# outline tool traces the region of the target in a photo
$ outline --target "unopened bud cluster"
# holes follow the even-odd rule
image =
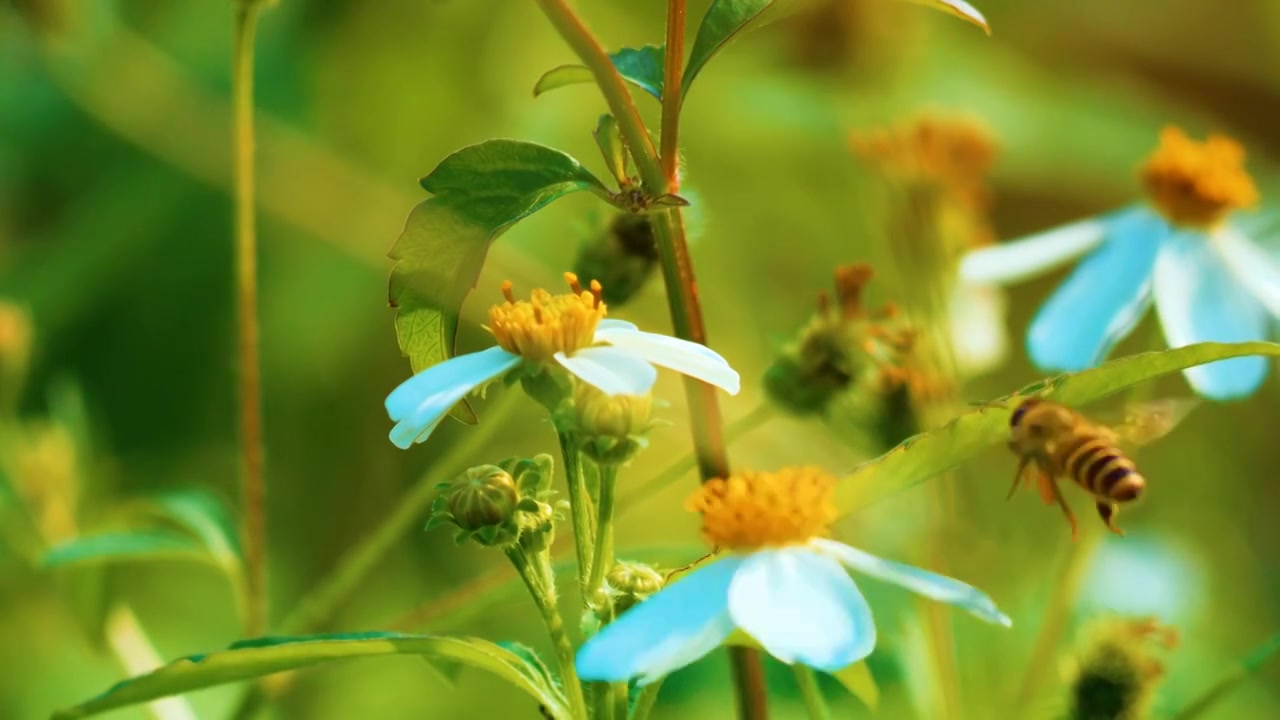
[[[1077,657],[1069,669],[1068,699],[1070,720],[1143,720],[1150,716],[1152,702],[1158,685],[1165,675],[1165,666],[1159,652],[1175,649],[1178,643],[1177,631],[1150,618],[1104,618],[1086,628]]]
[[[572,435],[579,449],[588,457],[600,464],[619,465],[627,462],[648,445],[648,432],[662,423],[651,418],[651,412],[654,402],[650,394],[640,395],[609,395],[584,382],[576,382],[571,399],[562,404],[555,415],[557,426]]]
[[[433,504],[431,517],[427,524],[428,530],[448,522],[459,528],[455,540],[459,543],[473,541],[484,546],[510,546],[518,543],[533,551],[547,549],[554,538],[554,522],[559,519],[558,508],[548,502],[553,494],[550,488],[553,477],[553,460],[549,455],[541,454],[532,459],[510,458],[497,464],[472,467],[449,482],[436,485],[442,491]]]

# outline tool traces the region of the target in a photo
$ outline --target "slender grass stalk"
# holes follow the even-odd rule
[[[1280,653],[1280,633],[1266,641],[1242,660],[1240,664],[1207,689],[1174,716],[1172,720],[1195,720],[1233,690],[1244,682],[1266,663]]]
[[[660,691],[663,680],[660,679],[644,687],[638,695],[636,702],[631,711],[629,720],[646,720],[651,712],[655,704]]]
[[[1058,573],[1048,602],[1045,607],[1041,626],[1026,666],[1026,671],[1016,696],[1010,717],[1024,717],[1037,695],[1058,666],[1056,662],[1056,655],[1067,623],[1069,612],[1082,582],[1090,560],[1102,539],[1102,534],[1091,525],[1081,529],[1081,538],[1069,548],[1062,571]]]
[[[808,667],[798,663],[792,665],[792,669],[809,716],[813,720],[831,720],[832,716],[828,706],[819,686],[814,671]]]
[[[580,589],[584,606],[589,600],[589,582],[592,571],[592,558],[596,537],[596,529],[594,525],[592,504],[585,481],[584,470],[581,455],[568,434],[561,432],[559,438],[562,457],[565,468],[573,528],[573,539],[578,566],[578,574]]]
[[[565,625],[557,606],[553,576],[547,552],[543,551],[531,557],[520,546],[507,549],[507,554],[532,596],[550,636],[560,669],[560,678],[574,720],[587,720],[589,716],[582,685],[576,672],[574,648],[568,636]]]
[[[606,574],[613,565],[615,548],[614,537],[615,491],[618,469],[616,465],[605,464],[600,466],[600,497],[597,514],[594,551],[590,565],[590,575],[585,588],[590,600],[602,591]]]
[[[254,38],[261,0],[239,0],[235,5],[231,74],[235,258],[237,304],[239,429],[241,456],[241,542],[246,574],[244,605],[245,631],[248,636],[259,636],[265,631],[267,615],[265,537],[266,528],[265,501],[264,453],[259,342],[255,184],[253,94]]]

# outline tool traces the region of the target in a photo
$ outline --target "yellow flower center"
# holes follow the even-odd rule
[[[1153,205],[1171,224],[1200,229],[1209,228],[1221,222],[1231,210],[1248,207],[1256,203],[1260,197],[1253,180],[1243,167],[1245,154],[1240,144],[1224,136],[1210,135],[1204,143],[1193,142],[1180,128],[1168,127],[1161,131],[1159,146],[1148,159],[1141,172],[1141,179]]]
[[[507,302],[490,307],[488,328],[502,348],[527,360],[538,362],[548,361],[558,352],[569,354],[592,344],[597,325],[607,314],[600,283],[592,280],[589,290],[584,290],[573,273],[565,273],[565,279],[573,292],[554,296],[542,289],[534,289],[529,300],[514,300],[511,281],[503,282],[502,290]]]
[[[997,148],[989,132],[981,123],[962,116],[952,117],[923,116],[909,123],[897,127],[850,135],[852,149],[865,160],[876,165],[884,172],[908,181],[937,183],[964,204],[980,209],[986,205],[987,195],[985,175],[997,156]]]
[[[755,550],[765,547],[801,544],[826,534],[838,514],[832,500],[835,478],[818,467],[783,468],[776,472],[745,472],[705,482],[685,503],[686,510],[703,513],[703,538],[714,547],[732,550]]]

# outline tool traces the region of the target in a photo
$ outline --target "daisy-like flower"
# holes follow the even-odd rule
[[[930,598],[960,606],[983,620],[1007,626],[1012,624],[987,595],[959,581],[877,557],[824,537],[837,514],[831,499],[835,478],[818,468],[787,468],[774,473],[744,473],[707,482],[691,496],[685,507],[703,513],[703,538],[724,553],[635,606],[589,639],[577,653],[576,666],[582,680],[615,682],[636,678],[643,686],[708,654],[739,628],[777,659],[829,672],[839,670],[871,654],[877,639],[870,608],[845,568],[899,585]]]
[[[1079,371],[1102,362],[1116,343],[1128,336],[1154,301],[1167,343],[1173,348],[1204,341],[1237,342],[1265,339],[1272,317],[1280,317],[1280,264],[1255,243],[1231,212],[1253,206],[1258,200],[1257,188],[1243,167],[1244,151],[1237,142],[1215,134],[1202,143],[1191,140],[1178,128],[1166,128],[1141,174],[1149,202],[1044,232],[1021,240],[974,251],[962,260],[961,275],[967,281],[1009,283],[1026,279],[1082,256],[1086,257],[1034,317],[1026,339],[1031,360],[1044,371]],[[1184,374],[1199,394],[1216,400],[1251,395],[1267,374],[1267,360],[1261,357],[1241,357],[1185,369]]]
[[[397,423],[390,433],[392,443],[403,449],[426,440],[450,410],[463,397],[522,363],[560,367],[609,395],[646,395],[657,380],[656,366],[666,367],[736,394],[740,388],[740,377],[721,356],[700,344],[639,330],[633,323],[606,319],[601,285],[594,281],[584,290],[574,274],[564,274],[572,292],[555,296],[543,289],[534,289],[530,300],[515,300],[509,280],[501,286],[506,302],[490,307],[488,328],[499,344],[484,351],[454,357],[417,373],[390,393],[384,402],[390,418]]]

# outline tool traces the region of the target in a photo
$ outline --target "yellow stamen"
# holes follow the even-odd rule
[[[685,503],[686,510],[703,513],[703,537],[711,546],[733,550],[747,550],[805,543],[814,538],[826,535],[830,524],[836,519],[837,511],[832,501],[835,478],[818,467],[783,468],[776,472],[745,472],[705,482]]]
[[[937,183],[967,203],[980,208],[986,204],[985,176],[997,154],[997,148],[988,129],[979,121],[961,116],[945,117],[926,115],[897,127],[867,132],[854,132],[849,139],[854,151],[865,160],[878,166],[882,171],[908,181]]]
[[[1232,139],[1219,135],[1210,135],[1204,143],[1193,142],[1180,128],[1167,127],[1161,131],[1159,146],[1148,159],[1141,172],[1141,178],[1152,204],[1172,224],[1199,229],[1211,228],[1221,222],[1231,210],[1253,206],[1260,199],[1255,184],[1244,168],[1245,153],[1241,145]]]
[[[534,289],[529,300],[515,300],[510,280],[501,284],[506,303],[490,307],[488,327],[502,348],[527,360],[538,362],[548,361],[558,352],[569,354],[592,344],[597,325],[606,314],[606,307],[601,298],[601,288],[598,282],[592,281],[590,291],[584,290],[575,275],[566,272],[565,279],[573,292],[555,296],[542,289]]]

